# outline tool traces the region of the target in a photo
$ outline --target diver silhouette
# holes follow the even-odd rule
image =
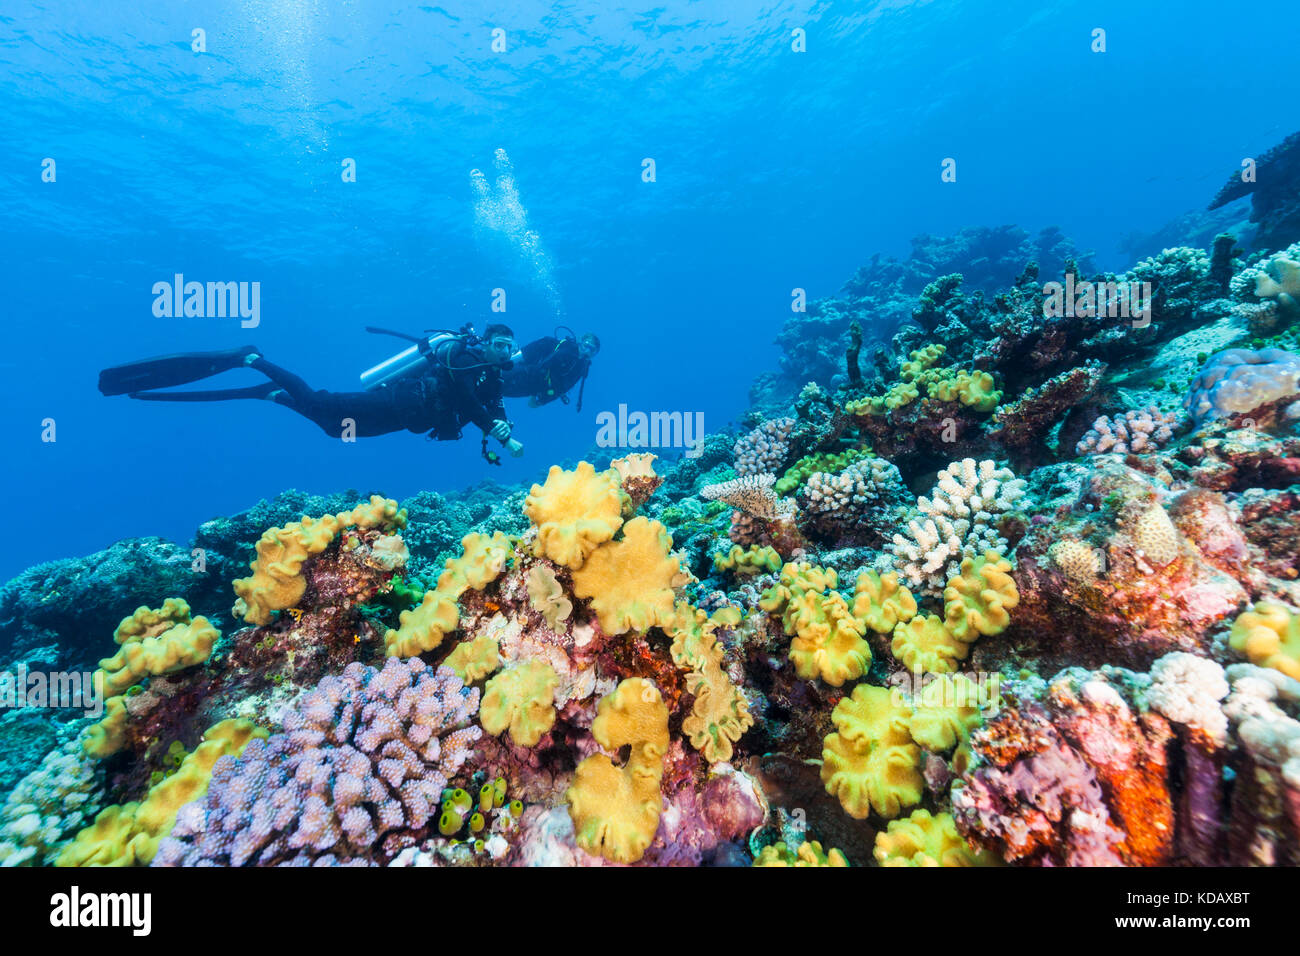
[[[337,392],[312,389],[302,378],[264,358],[254,345],[222,351],[187,353],[151,358],[103,370],[99,378],[100,393],[150,401],[199,402],[251,399],[270,400],[314,421],[330,437],[342,437],[351,421],[352,435],[366,437],[399,431],[426,432],[429,439],[458,440],[467,424],[475,424],[483,433],[483,455],[492,463],[499,461],[487,448],[487,438],[496,438],[515,458],[523,454],[523,444],[512,437],[512,425],[506,417],[502,397],[502,372],[510,366],[515,344],[512,330],[503,324],[491,324],[480,339],[469,326],[458,331],[436,330],[434,335],[419,337],[372,327],[368,331],[400,337],[415,344],[362,374],[363,392]],[[229,370],[247,367],[262,373],[269,381],[249,387],[201,391],[160,391],[170,387],[195,382]]]
[[[569,328],[556,329],[557,335],[544,337],[530,343],[513,356],[513,365],[503,371],[503,394],[508,397],[529,397],[529,407],[538,407],[559,399],[564,405],[569,403],[568,393],[575,385],[579,386],[576,409],[581,412],[583,393],[593,358],[600,350],[599,338],[588,332],[579,338]]]

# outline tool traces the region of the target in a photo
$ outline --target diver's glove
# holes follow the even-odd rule
[[[493,426],[489,432],[489,436],[505,444],[511,433],[511,426],[506,420],[495,420]]]
[[[506,449],[512,457],[519,458],[524,454],[524,447],[522,443],[514,439],[509,439],[505,444]]]

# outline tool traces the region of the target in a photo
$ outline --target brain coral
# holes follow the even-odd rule
[[[623,521],[622,516],[625,496],[617,473],[606,471],[598,474],[590,463],[583,461],[571,472],[552,465],[544,485],[533,485],[524,505],[524,512],[538,529],[533,551],[571,569],[581,568],[586,559],[597,547],[613,538]]]
[[[582,568],[573,573],[574,594],[582,598],[590,598],[603,629],[611,635],[633,630],[641,631],[672,618],[674,599],[673,588],[681,572],[679,559],[671,554],[672,540],[662,524],[639,516],[626,523],[621,540],[606,543],[591,553]]]
[[[1300,391],[1300,356],[1275,348],[1260,350],[1228,349],[1212,356],[1191,383],[1185,405],[1197,423],[1251,411],[1263,404]]]
[[[912,716],[911,707],[895,702],[889,689],[860,684],[833,709],[832,719],[838,731],[829,735],[824,741],[821,777],[827,791],[839,799],[846,812],[857,819],[864,819],[872,809],[884,818],[896,817],[903,809],[920,802],[925,782],[920,772],[920,749],[912,740],[907,726]]]
[[[621,863],[639,861],[657,832],[662,803],[660,791],[664,758],[669,744],[668,711],[655,685],[641,678],[628,678],[599,702],[591,735],[605,750],[616,751],[625,746],[630,749],[626,764],[620,769],[604,754],[594,754],[580,762],[566,796],[578,846],[585,851]]]
[[[370,862],[373,847],[388,831],[422,828],[437,810],[449,779],[460,770],[482,730],[471,721],[478,707],[479,691],[465,687],[449,668],[433,669],[416,657],[406,661],[389,658],[381,671],[353,662],[338,676],[327,676],[285,715],[282,732],[250,743],[241,757],[217,760],[206,797],[182,807],[171,835],[162,841],[154,865],[325,864],[335,862]]]

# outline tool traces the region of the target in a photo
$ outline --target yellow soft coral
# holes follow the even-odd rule
[[[351,511],[314,519],[309,518],[265,531],[256,545],[257,557],[251,564],[252,576],[234,581],[234,589],[239,598],[234,609],[248,622],[259,626],[269,624],[274,611],[295,607],[305,593],[306,581],[301,575],[302,565],[308,558],[325,550],[343,528],[357,526],[364,529],[381,528],[391,529],[406,525],[406,513],[394,500],[371,496],[369,504],[359,505]]]
[[[484,730],[497,736],[508,729],[513,742],[522,746],[534,746],[553,725],[555,720],[554,696],[559,677],[550,665],[539,659],[531,659],[509,667],[487,682],[479,709],[480,722]]]
[[[714,554],[713,561],[715,570],[730,570],[739,576],[747,576],[767,572],[775,572],[781,568],[782,562],[779,554],[769,546],[753,545],[746,549],[734,544],[728,552]]]
[[[1300,615],[1283,605],[1269,602],[1261,602],[1239,616],[1232,625],[1229,641],[1233,650],[1245,655],[1251,663],[1277,670],[1295,679],[1300,679]]]
[[[939,753],[947,751],[968,740],[970,732],[982,724],[980,688],[965,675],[943,676],[925,685],[912,699],[913,712],[907,724],[910,735],[920,745],[933,752]]]
[[[673,639],[670,654],[675,664],[680,668],[698,671],[703,669],[708,662],[721,660],[722,652],[716,643],[715,631],[717,625],[705,612],[684,601],[675,603],[672,615],[659,624]]]
[[[552,631],[560,631],[564,622],[571,616],[573,606],[571,601],[566,597],[563,589],[550,567],[539,563],[531,569],[526,578],[526,582],[531,606],[543,616]]]
[[[797,675],[806,679],[820,678],[832,686],[837,687],[866,673],[872,658],[870,647],[863,639],[863,625],[853,616],[843,596],[834,590],[824,595],[806,591],[791,601],[790,607],[795,609],[786,632],[793,634],[789,654]]]
[[[957,831],[953,817],[947,813],[935,815],[924,809],[918,809],[905,819],[890,821],[886,831],[877,832],[873,855],[883,867],[965,867],[998,865],[1000,860],[985,852],[974,853]]]
[[[448,633],[455,630],[459,621],[459,609],[454,600],[436,589],[426,592],[419,606],[401,612],[399,616],[399,628],[385,633],[385,651],[387,656],[412,657],[437,648]]]
[[[626,523],[621,540],[605,543],[590,554],[581,569],[573,572],[574,594],[582,598],[589,598],[603,629],[610,634],[619,634],[631,630],[641,631],[672,618],[674,598],[673,587],[681,571],[679,558],[671,554],[672,540],[662,524],[639,516]]]
[[[499,647],[498,640],[490,635],[482,635],[458,644],[443,662],[454,671],[465,684],[475,683],[494,671],[500,666]]]
[[[126,730],[128,719],[124,697],[118,696],[107,699],[104,704],[105,712],[100,721],[86,729],[82,738],[82,746],[87,755],[96,759],[103,759],[122,749],[126,744]]]
[[[795,852],[783,841],[762,848],[752,864],[755,867],[849,867],[848,861],[842,852],[833,848],[827,852],[823,851],[821,843],[814,841],[804,841]]]
[[[534,485],[524,504],[524,512],[538,529],[533,552],[572,569],[581,568],[589,555],[603,543],[611,540],[623,522],[622,513],[626,496],[621,488],[618,473],[609,471],[597,473],[592,465],[584,461],[579,463],[573,472],[552,465],[544,485]]]
[[[437,590],[455,601],[468,589],[482,590],[501,574],[513,550],[514,543],[509,537],[498,531],[489,536],[479,533],[471,533],[462,539],[462,555],[445,561],[445,570],[437,582]]]
[[[969,652],[969,645],[955,638],[937,615],[930,614],[917,617],[897,625],[892,635],[891,652],[909,670],[916,673],[924,672],[945,674],[956,672],[959,661],[964,660]]]
[[[910,620],[916,615],[918,608],[915,599],[909,590],[899,584],[898,573],[892,572],[881,575],[872,570],[859,575],[855,584],[853,615],[866,626],[877,633],[886,634],[894,630],[898,623]]]
[[[159,611],[142,607],[121,622],[113,637],[121,646],[116,654],[99,662],[103,677],[103,693],[109,697],[117,696],[144,676],[167,674],[206,661],[220,634],[204,617],[190,618],[189,607],[182,599],[168,599]]]
[[[778,584],[761,595],[760,608],[770,612],[781,611],[785,633],[793,637],[789,654],[799,676],[808,679],[820,678],[835,687],[865,674],[871,660],[870,646],[863,640],[864,625],[851,611],[842,595],[832,589],[838,582],[837,572],[801,562],[784,565]]]
[[[894,701],[890,689],[858,685],[851,696],[839,701],[831,715],[838,732],[827,736],[823,745],[821,778],[828,792],[837,797],[848,814],[857,819],[864,819],[872,809],[884,818],[896,817],[903,809],[920,802],[925,782],[920,772],[921,750],[912,740],[907,728],[912,713],[910,707]]]
[[[682,730],[693,746],[711,762],[731,760],[733,745],[754,722],[746,700],[740,689],[733,684],[717,662],[709,661],[703,668],[688,675],[687,688],[696,698],[691,714],[683,720]]]
[[[602,753],[585,758],[577,767],[573,782],[566,792],[577,845],[585,851],[623,864],[639,860],[656,833],[662,805],[660,790],[664,758],[669,744],[668,711],[656,687],[644,678],[628,678],[599,702],[592,726],[593,738],[609,752],[630,747],[626,766],[618,768]]]
[[[981,371],[971,372],[960,370],[945,375],[930,385],[928,393],[943,401],[956,401],[979,412],[990,412],[996,408],[1002,397],[1002,392],[994,389],[994,379],[989,373]]]
[[[246,720],[230,719],[216,724],[205,733],[202,741],[182,762],[178,769],[154,786],[143,801],[111,806],[102,811],[91,825],[82,829],[60,854],[55,865],[59,867],[148,865],[156,854],[159,842],[172,831],[179,808],[206,795],[213,767],[219,758],[226,755],[238,756],[252,738],[267,738],[268,732]]]
[[[1009,611],[1017,607],[1019,602],[1018,590],[1011,576],[1012,564],[994,551],[986,551],[983,556],[962,559],[959,575],[949,578],[944,593],[945,624],[954,638],[967,644],[972,643],[981,635],[990,636],[1001,633],[1010,623]]]

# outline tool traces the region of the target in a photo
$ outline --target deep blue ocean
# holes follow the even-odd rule
[[[162,535],[184,543],[198,523],[294,487],[319,493],[350,488],[401,498],[421,489],[451,490],[483,479],[540,480],[551,463],[580,456],[595,443],[597,413],[618,409],[701,412],[710,431],[742,415],[754,375],[777,364],[773,339],[790,312],[792,288],[829,296],[875,253],[905,256],[912,236],[983,225],[1058,226],[1104,268],[1127,267],[1121,241],[1203,205],[1232,171],[1300,126],[1294,67],[1300,16],[1292,3],[1001,0],[994,2],[601,2],[419,4],[277,0],[7,3],[0,4],[0,261],[4,330],[0,367],[7,532],[0,578],[42,560],[89,553],[125,536]],[[363,331],[370,324],[412,331],[504,319],[523,343],[562,325],[599,334],[604,346],[587,385],[584,406],[507,404],[526,455],[491,469],[472,427],[460,443],[435,443],[406,432],[344,444],[285,409],[263,402],[173,406],[100,396],[98,369],[149,355],[252,344],[318,388],[357,389],[357,374],[402,346]],[[237,318],[155,317],[153,286],[180,273],[188,280],[260,283],[259,326],[245,329]],[[957,182],[940,181],[944,157],[958,160]],[[230,372],[218,384],[254,384],[252,373]],[[491,312],[493,289],[506,289],[506,313]],[[1093,29],[1106,30],[1106,52],[1091,51]],[[487,198],[474,188],[472,169],[483,172]]]

